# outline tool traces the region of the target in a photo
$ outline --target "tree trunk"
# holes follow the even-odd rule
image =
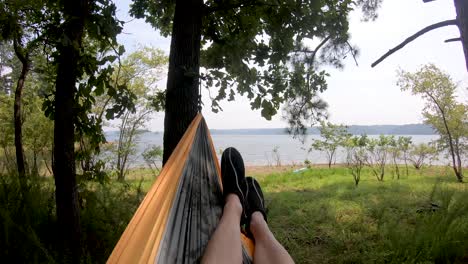
[[[124,141],[127,136],[125,134],[127,133],[126,128],[127,124],[126,124],[129,117],[130,113],[131,112],[127,111],[124,116],[121,123],[117,151],[117,159],[118,179],[119,181],[123,181],[123,171],[122,162],[123,158],[122,156],[124,153]]]
[[[408,168],[407,157],[405,153],[404,162],[405,162],[406,174],[407,178],[409,175],[409,169]]]
[[[457,15],[457,20],[461,38],[464,52],[467,70],[468,70],[468,1],[464,0],[454,0],[455,7]]]
[[[400,173],[398,164],[395,156],[394,155],[393,160],[395,167],[397,178],[399,181],[400,177]]]
[[[336,149],[331,151],[330,151],[328,155],[329,159],[328,166],[330,170],[331,166],[331,165],[336,163],[336,159],[334,163],[335,153]]]
[[[64,241],[65,253],[66,257],[71,257],[64,262],[80,263],[81,254],[81,239],[80,212],[76,182],[76,175],[74,145],[74,124],[75,116],[74,109],[75,101],[76,83],[79,72],[77,68],[79,59],[84,27],[84,23],[88,10],[88,0],[64,1],[64,11],[65,21],[63,29],[64,37],[69,41],[57,43],[59,54],[57,61],[58,64],[56,82],[55,105],[54,148],[54,160],[53,169],[55,178],[56,194],[57,217],[59,228],[59,233]]]
[[[31,175],[34,175],[32,176],[37,177],[39,175],[37,162],[37,158],[38,154],[36,150],[34,150],[33,153],[33,167],[31,171]]]
[[[463,178],[460,171],[458,169],[456,161],[456,157],[454,148],[453,143],[453,138],[450,129],[449,129],[445,115],[445,114],[440,107],[439,108],[441,111],[443,122],[446,129],[447,134],[449,143],[450,151],[450,153],[452,157],[452,161],[453,169],[458,181],[461,182],[463,182]]]
[[[22,112],[21,108],[22,100],[22,92],[24,85],[25,80],[28,70],[28,63],[22,65],[22,69],[17,85],[15,92],[14,113],[14,125],[15,143],[17,167],[21,187],[25,190],[26,178],[24,157],[24,153],[22,139]]]
[[[164,131],[164,144],[163,163],[165,163],[168,159],[191,122],[197,113],[199,76],[199,68],[201,37],[201,29],[203,0],[176,0],[175,13],[173,23],[171,46],[169,61],[169,69],[166,93]]]
[[[457,158],[457,162],[458,172],[457,179],[461,182],[463,182],[463,173],[462,158],[461,156],[459,143],[460,142],[456,141],[455,148],[456,148],[455,153]]]
[[[22,138],[22,93],[26,77],[29,71],[29,59],[24,49],[20,47],[20,45],[17,40],[14,40],[14,47],[15,53],[22,65],[22,69],[20,75],[18,79],[16,88],[15,92],[14,107],[14,138],[16,154],[16,162],[20,185],[23,192],[23,194],[26,190],[26,177],[23,145]]]

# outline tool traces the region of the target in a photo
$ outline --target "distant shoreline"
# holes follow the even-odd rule
[[[354,125],[348,126],[348,132],[354,135],[359,135],[363,134],[372,135],[378,135],[382,134],[389,135],[436,135],[434,129],[430,126],[423,124],[408,124],[406,125]],[[286,128],[266,128],[264,129],[211,129],[210,131],[212,135],[288,135],[288,132]],[[320,133],[319,129],[315,126],[316,127],[308,128],[307,133],[309,135],[319,135]]]
[[[348,132],[354,135],[360,135],[364,134],[369,135],[404,135],[408,136],[415,135],[437,135],[431,126],[423,124],[408,124],[404,125],[354,125],[348,126]],[[288,135],[288,132],[286,128],[269,128],[251,129],[245,128],[247,129],[210,129],[210,133],[213,135]],[[317,127],[313,127],[307,129],[307,135],[319,135],[320,133]],[[144,130],[141,132],[147,133],[162,134],[162,131],[154,131]],[[118,132],[114,130],[112,131],[105,131],[105,133],[112,134]]]

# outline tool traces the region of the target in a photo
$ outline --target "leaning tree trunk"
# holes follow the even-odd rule
[[[19,45],[15,40],[14,46],[16,55],[19,59],[22,65],[22,69],[20,75],[18,79],[16,88],[15,92],[14,105],[14,138],[16,154],[16,161],[19,179],[20,184],[23,194],[26,190],[26,176],[25,169],[24,152],[22,138],[22,112],[21,108],[22,104],[22,93],[26,77],[28,73],[29,69],[29,61],[27,56],[24,52],[19,46]]]
[[[55,178],[56,194],[57,216],[59,228],[59,232],[64,242],[65,250],[65,254],[71,256],[70,262],[79,263],[81,255],[81,242],[80,209],[78,203],[78,196],[76,182],[76,177],[74,147],[74,123],[75,87],[79,72],[77,68],[80,54],[80,49],[82,41],[85,17],[88,11],[88,0],[77,0],[73,1],[64,1],[64,8],[65,23],[63,29],[64,36],[68,41],[59,43],[57,48],[59,52],[56,82],[55,107],[54,148],[54,164],[53,168]]]
[[[460,170],[458,169],[456,159],[456,155],[453,142],[454,143],[452,135],[447,123],[448,123],[446,119],[445,114],[441,107],[439,106],[438,106],[442,116],[444,127],[445,127],[448,138],[449,148],[450,154],[452,158],[452,165],[453,169],[458,181],[461,182],[463,182],[463,177]]]
[[[461,39],[464,51],[467,70],[468,70],[468,1],[466,0],[454,0],[455,7],[457,15],[457,19],[458,25],[460,32]]]
[[[172,35],[169,63],[169,69],[166,94],[164,128],[164,144],[163,163],[166,162],[191,122],[197,113],[199,74],[199,68],[201,37],[202,10],[203,0],[176,0],[175,15],[174,15]]]

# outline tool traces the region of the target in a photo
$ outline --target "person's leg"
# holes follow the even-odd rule
[[[270,230],[261,212],[257,211],[252,214],[250,224],[250,230],[253,235],[255,242],[254,263],[257,264],[267,263],[271,264],[278,263],[284,264],[291,263],[295,263],[291,257],[284,247],[278,242]]]
[[[247,185],[245,179],[245,170],[243,160],[239,152],[234,148],[227,148],[223,153],[221,160],[221,169],[223,188],[223,194],[225,198],[225,203],[222,217],[215,231],[209,241],[201,261],[203,263],[233,263],[238,264],[242,263],[242,249],[240,233],[240,227],[241,219],[245,219],[245,202],[247,194]]]
[[[242,252],[240,234],[240,220],[242,212],[242,206],[237,195],[229,194],[226,198],[223,214],[220,221],[205,250],[201,263],[229,263],[238,264],[242,263]]]
[[[255,241],[254,262],[255,264],[270,263],[294,263],[293,259],[281,244],[276,239],[268,227],[266,220],[267,219],[264,201],[263,193],[257,181],[251,177],[247,177],[246,179],[248,190],[247,203],[248,213],[247,211],[249,224],[248,228]]]

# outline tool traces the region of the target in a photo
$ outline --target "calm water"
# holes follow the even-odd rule
[[[288,135],[211,135],[219,157],[222,150],[230,146],[237,148],[243,156],[246,165],[265,165],[276,164],[276,156],[273,150],[277,147],[277,153],[282,164],[303,164],[304,160],[307,159],[316,164],[322,164],[327,162],[325,154],[315,151],[308,153],[308,149],[312,139],[319,139],[320,135],[308,135],[305,145]],[[149,132],[141,135],[139,139],[137,152],[132,161],[137,166],[145,164],[140,155],[146,147],[150,145],[158,145],[162,146],[162,133],[155,133]],[[424,142],[425,143],[429,142],[438,138],[438,135],[412,135],[412,140],[415,144]],[[343,162],[344,157],[344,153],[340,152],[337,156],[337,163]],[[113,140],[112,136],[107,138],[109,141]],[[372,137],[379,137],[377,136],[369,136]]]

